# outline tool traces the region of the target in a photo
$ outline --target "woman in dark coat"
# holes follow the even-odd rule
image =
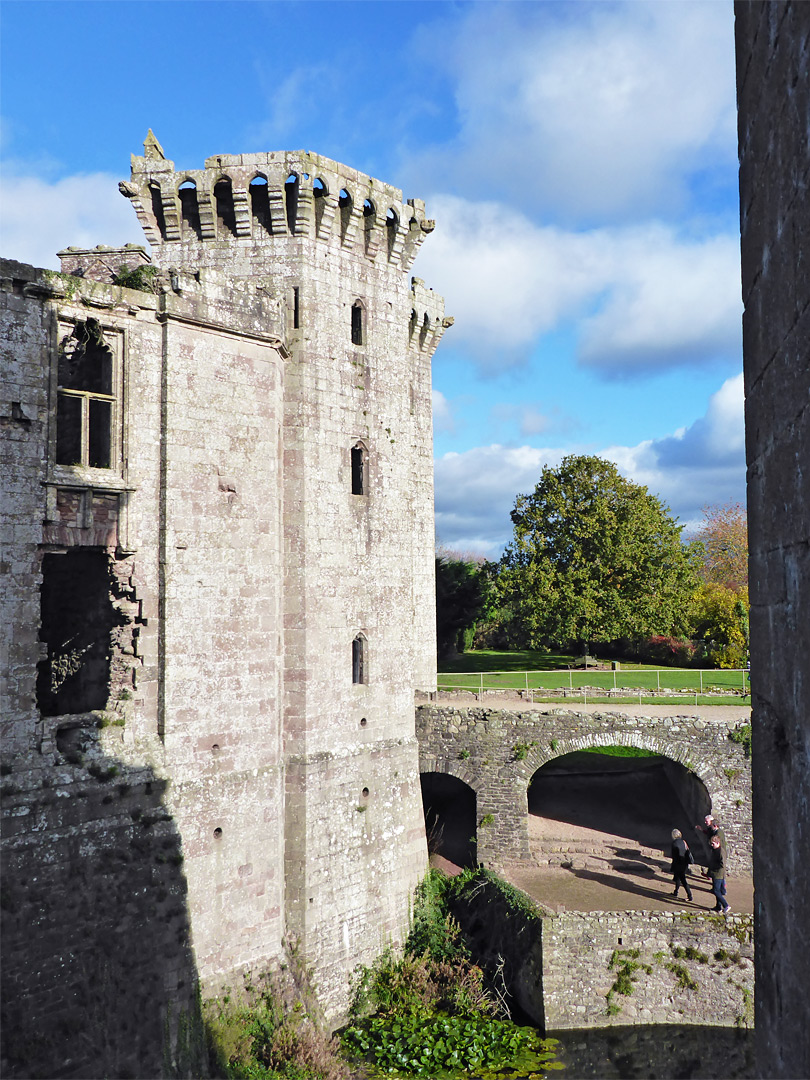
[[[688,901],[692,901],[692,893],[687,878],[688,866],[693,863],[694,859],[679,829],[674,829],[671,834],[672,838],[671,856],[672,862],[671,868],[675,887],[673,894],[677,898],[680,887],[684,888]]]

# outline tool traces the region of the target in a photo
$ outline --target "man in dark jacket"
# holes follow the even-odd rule
[[[713,835],[710,840],[710,850],[707,874],[711,878],[712,886],[712,891],[716,899],[715,911],[727,916],[731,910],[726,899],[725,862],[719,835]]]

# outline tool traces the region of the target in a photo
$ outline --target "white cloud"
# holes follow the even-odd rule
[[[147,244],[130,204],[118,191],[118,178],[104,173],[74,175],[52,182],[28,175],[7,175],[2,178],[0,198],[0,242],[3,256],[45,268],[59,269],[56,251],[69,246],[122,245],[129,242]]]
[[[460,453],[450,452],[437,459],[434,464],[436,535],[443,543],[455,549],[480,552],[495,559],[511,533],[510,513],[518,493],[533,490],[544,464],[557,465],[564,454],[560,450],[537,449],[529,446],[511,447],[494,444]]]
[[[540,403],[525,402],[520,404],[508,403],[497,403],[491,407],[490,416],[497,432],[501,426],[516,427],[521,437],[529,437],[541,434],[556,426],[570,427],[573,422],[567,418],[562,418],[556,408],[551,410],[552,415],[547,414]]]
[[[448,20],[439,31],[433,26],[431,47],[440,31],[445,67],[454,82],[459,129],[451,142],[411,156],[409,181],[436,184],[447,169],[448,157],[470,196],[528,203],[580,220],[677,211],[689,202],[692,175],[732,167],[736,159],[736,118],[732,5],[728,3],[666,3],[534,4],[475,4],[462,24]]]
[[[608,447],[600,454],[615,462],[624,474],[659,495],[688,530],[695,529],[701,520],[701,508],[706,504],[745,503],[745,467],[743,374],[727,379],[710,399],[705,415],[688,427],[664,438],[645,441],[634,447]]]
[[[455,433],[455,422],[450,404],[444,394],[440,391],[434,388],[432,391],[432,401],[433,423],[434,431],[440,432]]]
[[[613,461],[624,475],[657,494],[688,529],[698,526],[703,505],[745,501],[745,471],[742,374],[726,381],[709,401],[706,414],[689,427],[669,436],[643,442],[633,447],[611,446],[597,452],[600,456]],[[594,449],[539,449],[527,446],[511,448],[496,444],[459,453],[447,453],[435,461],[436,533],[445,544],[456,549],[482,551],[494,559],[511,537],[510,512],[517,494],[533,491],[544,465],[556,466],[566,453],[594,453]]]
[[[497,367],[518,361],[540,336],[574,319],[580,320],[580,362],[613,376],[739,357],[741,346],[741,309],[738,237],[722,235],[701,239],[680,236],[672,227],[658,223],[576,232],[534,224],[519,213],[493,203],[474,203],[442,194],[429,202],[439,226],[418,257],[418,273],[445,296],[447,311],[455,316],[454,341],[464,343],[484,367]]]

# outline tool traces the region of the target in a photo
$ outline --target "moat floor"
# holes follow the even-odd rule
[[[694,902],[688,902],[681,891],[677,901],[672,895],[673,886],[671,876],[665,872],[666,864],[663,859],[654,860],[638,855],[628,859],[625,855],[620,859],[604,859],[598,856],[588,856],[583,867],[561,868],[508,868],[502,875],[544,906],[555,911],[643,910],[712,911],[715,901],[706,879],[694,874],[690,879]],[[751,878],[728,878],[727,883],[727,898],[732,910],[739,913],[753,913],[753,884]]]

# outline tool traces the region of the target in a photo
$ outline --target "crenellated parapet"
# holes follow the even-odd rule
[[[454,323],[454,318],[444,314],[444,298],[425,286],[423,279],[414,276],[411,280],[411,312],[409,324],[409,342],[411,349],[425,353],[430,359],[435,351],[445,330]]]
[[[201,170],[176,170],[150,129],[142,157],[131,156],[131,179],[120,183],[120,190],[131,202],[159,262],[174,259],[198,245],[242,243],[272,247],[282,238],[304,237],[348,251],[378,265],[388,264],[407,273],[426,234],[433,230],[435,222],[426,218],[424,202],[414,199],[403,202],[401,190],[317,154],[301,151],[212,156]]]

